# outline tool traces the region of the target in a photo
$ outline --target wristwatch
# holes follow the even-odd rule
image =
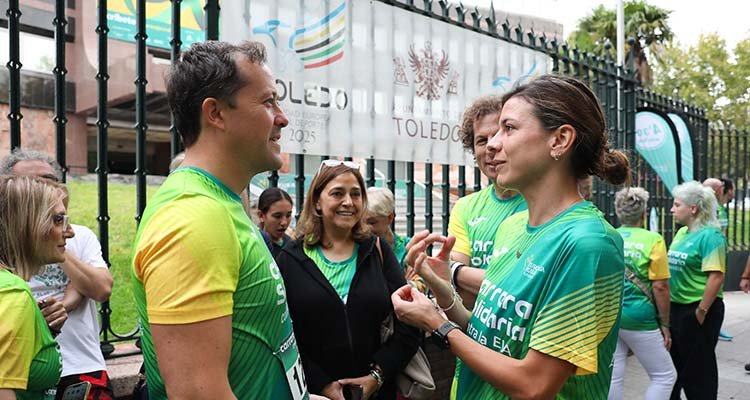
[[[448,339],[448,333],[455,329],[460,329],[460,327],[456,324],[451,321],[445,321],[439,328],[431,332],[431,338],[437,346],[443,349],[449,349],[450,345]]]

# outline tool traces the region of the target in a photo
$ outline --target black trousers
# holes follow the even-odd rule
[[[681,390],[684,390],[688,400],[716,400],[718,390],[718,370],[715,351],[721,326],[724,318],[724,304],[721,298],[717,298],[708,311],[703,324],[699,325],[695,315],[695,311],[699,303],[683,304],[671,303],[670,320],[671,324],[672,344],[670,354],[677,372],[677,380],[674,386],[670,399],[675,400],[681,399]]]

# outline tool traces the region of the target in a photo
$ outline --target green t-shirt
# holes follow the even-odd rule
[[[240,399],[308,399],[308,395],[287,305],[285,288],[280,272],[259,231],[245,213],[240,197],[212,175],[197,168],[183,167],[172,173],[153,196],[146,208],[136,236],[131,277],[136,306],[141,326],[144,357],[151,399],[166,399],[166,393],[155,355],[150,324],[181,325],[231,316],[232,326],[231,353],[228,368],[228,380],[234,394]]]
[[[53,338],[45,320],[26,282],[6,269],[0,267],[0,308],[4,314],[0,323],[0,387],[15,389],[16,398],[20,400],[51,400],[55,398],[55,389],[62,371],[62,363],[58,345]]]
[[[726,269],[727,243],[725,237],[718,229],[709,226],[705,226],[692,232],[688,231],[688,227],[682,227],[674,237],[668,253],[668,258],[671,277],[670,282],[671,301],[680,304],[688,304],[700,301],[706,286],[709,272],[714,271],[725,273]],[[717,297],[722,298],[724,289],[720,288]]]
[[[499,228],[507,233],[496,240],[493,260],[481,285],[476,304],[465,333],[478,343],[512,358],[523,359],[531,349],[568,362],[577,367],[575,375],[570,377],[557,395],[556,399],[606,399],[609,390],[614,352],[616,345],[623,284],[623,239],[603,218],[598,209],[591,202],[582,202],[571,207],[545,224],[534,227],[528,226],[528,212],[522,212],[507,218]],[[470,400],[509,399],[464,365],[458,379],[457,398]]]
[[[325,257],[320,246],[309,248],[303,245],[305,254],[313,261],[334,289],[341,299],[344,304],[346,304],[352,280],[356,270],[358,244],[355,243],[352,255],[346,260],[338,262],[331,261]]]
[[[717,218],[719,222],[722,231],[726,233],[729,223],[728,215],[728,211],[725,206],[720,204],[717,208]]]
[[[486,269],[490,263],[493,252],[493,245],[498,227],[508,216],[527,209],[525,201],[520,194],[508,199],[501,199],[496,196],[493,184],[489,185],[480,191],[459,199],[451,212],[449,223],[449,234],[455,236],[457,240],[452,250],[470,256],[471,266]]]
[[[393,251],[400,265],[405,268],[406,245],[407,245],[410,239],[409,237],[403,237],[395,233],[394,234],[394,242]]]
[[[669,271],[666,254],[666,247],[663,239],[660,234],[640,228],[623,226],[617,229],[624,241],[624,258],[626,267],[633,271],[638,278],[648,290],[652,291],[652,280],[669,279]],[[659,329],[655,306],[639,287],[626,278],[624,282],[623,305],[620,328],[637,331],[645,331]]]

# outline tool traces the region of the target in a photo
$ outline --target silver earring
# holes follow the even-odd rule
[[[551,156],[555,161],[559,161],[560,154],[556,152],[553,152],[551,155]]]

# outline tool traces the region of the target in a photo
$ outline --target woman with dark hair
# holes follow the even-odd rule
[[[286,233],[292,217],[293,202],[289,194],[284,190],[277,188],[268,188],[263,191],[259,197],[257,205],[258,210],[257,215],[261,232],[269,245],[269,249],[275,258],[280,252],[282,247],[291,239]]]
[[[45,307],[44,301],[38,306],[26,282],[46,264],[65,262],[65,241],[74,235],[69,223],[64,203],[65,193],[61,186],[49,180],[31,177],[0,177],[0,308],[3,314],[0,326],[0,399],[50,400],[55,398],[55,391],[62,369],[60,352],[40,309]]]
[[[394,320],[394,333],[386,342],[381,344],[381,327],[384,320],[394,314],[389,295],[406,283],[403,271],[388,243],[371,234],[364,219],[367,203],[367,191],[357,163],[327,159],[322,163],[309,188],[297,229],[296,240],[288,243],[276,258],[287,289],[287,299],[308,387],[311,393],[323,395],[333,400],[344,400],[344,392],[351,389],[347,386],[361,386],[365,399],[396,399],[395,375],[404,368],[417,350],[418,331]]]
[[[628,352],[632,351],[646,371],[651,381],[645,392],[645,400],[665,400],[669,398],[676,378],[676,373],[669,352],[671,341],[669,310],[669,271],[665,243],[661,235],[643,228],[646,215],[649,193],[641,187],[628,187],[617,192],[615,198],[615,212],[622,226],[617,229],[624,239],[625,282],[621,321],[615,356],[612,380],[608,400],[619,400],[623,398],[624,378]]]
[[[716,216],[717,201],[712,189],[694,181],[677,185],[672,191],[674,199],[671,211],[675,221],[682,226],[675,235],[669,248],[668,259],[670,270],[672,347],[670,352],[677,372],[677,379],[672,392],[671,399],[679,399],[683,389],[688,399],[715,399],[718,391],[718,373],[715,349],[724,315],[723,292],[722,288],[726,268],[727,244]]]
[[[503,187],[518,190],[527,202],[528,210],[509,217],[499,226],[492,261],[486,271],[471,271],[484,275],[473,289],[479,292],[473,313],[466,310],[452,283],[465,287],[476,280],[461,276],[465,268],[450,264],[448,255],[456,239],[426,232],[417,233],[408,246],[407,263],[414,265],[434,293],[438,305],[451,321],[446,321],[429,299],[409,286],[402,287],[392,296],[395,312],[402,321],[431,332],[436,343],[450,349],[464,364],[459,373],[455,390],[457,399],[555,398],[576,399],[605,399],[609,390],[623,284],[623,243],[621,237],[592,203],[581,198],[577,182],[589,175],[596,175],[612,184],[623,184],[629,176],[629,162],[624,154],[609,148],[605,118],[596,96],[583,82],[567,77],[545,75],[504,95],[499,132],[487,144],[497,171],[497,183]],[[437,256],[427,256],[425,247],[436,242],[444,244]]]

